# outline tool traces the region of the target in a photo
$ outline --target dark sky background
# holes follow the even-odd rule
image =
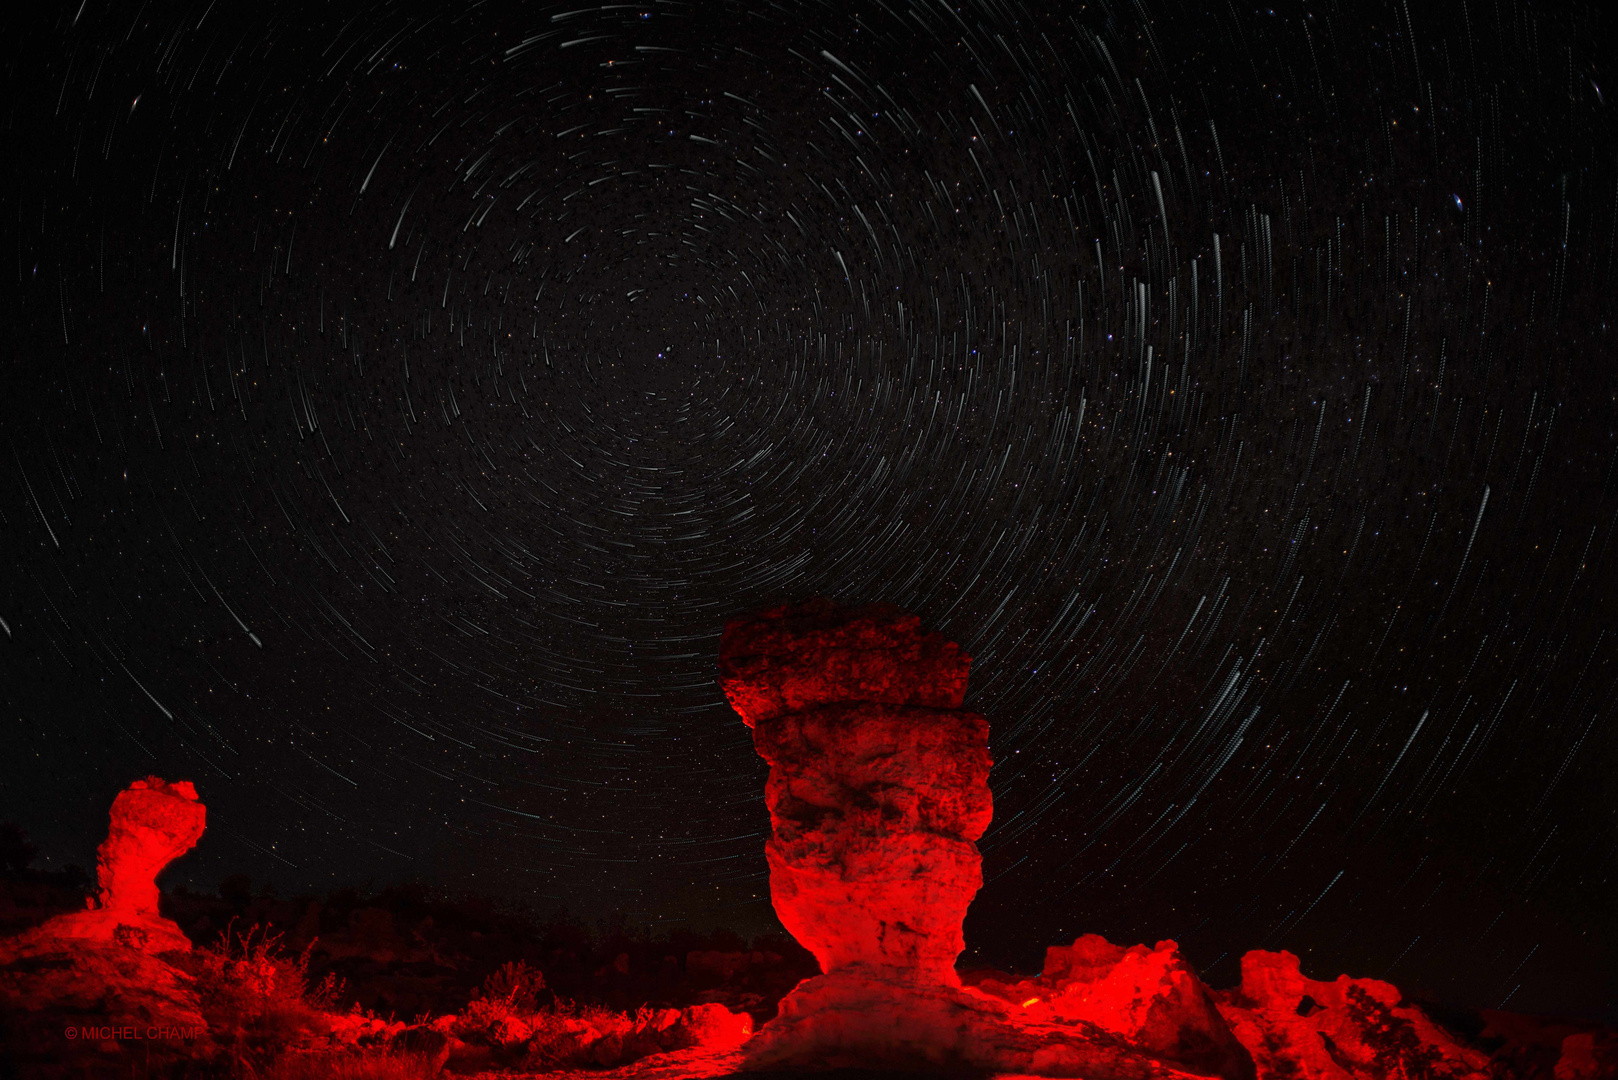
[[[1413,995],[1473,1005],[1614,1016],[1618,602],[1614,73],[1610,16],[1513,0],[1275,7],[979,2],[317,5],[75,1],[36,5],[5,33],[4,344],[0,397],[1,806],[57,865],[91,863],[114,792],[146,772],[194,780],[210,811],[208,835],[165,880],[207,888],[240,871],[288,892],[411,880],[643,922],[769,931],[762,763],[714,683],[718,631],[735,612],[819,594],[911,608],[975,656],[970,705],[991,718],[996,808],[966,959],[1025,967],[1086,930],[1127,942],[1176,938],[1216,986],[1234,982],[1245,949],[1291,948],[1313,976],[1385,975]]]

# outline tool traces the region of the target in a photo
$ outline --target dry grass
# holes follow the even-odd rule
[[[408,1026],[382,1021],[367,1013],[333,1014],[343,988],[329,979],[311,988],[308,977],[309,950],[294,955],[283,948],[279,936],[258,925],[240,934],[233,925],[218,944],[196,950],[183,963],[196,981],[202,1011],[220,1055],[209,1072],[236,1080],[419,1080],[438,1075],[451,1051],[492,1067],[514,1067],[536,1072],[619,1065],[654,1053],[736,1037],[730,1029],[747,1020],[713,1005],[685,1011],[642,1007],[632,1014],[546,995],[543,974],[523,962],[507,963],[492,974],[462,1012]]]
[[[195,980],[202,1012],[214,1041],[224,1055],[220,1066],[231,1076],[249,1078],[276,1075],[279,1064],[323,1045],[331,1028],[325,1011],[334,1005],[343,987],[329,977],[311,988],[307,975],[309,953],[291,954],[282,947],[280,936],[258,925],[239,933],[233,924],[217,944],[195,950],[182,963]],[[334,1075],[329,1069],[319,1075]]]

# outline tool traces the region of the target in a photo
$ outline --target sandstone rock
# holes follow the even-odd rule
[[[766,847],[774,905],[786,928],[815,955],[825,973],[856,963],[906,970],[922,981],[955,984],[954,960],[964,948],[961,923],[981,883],[980,858],[975,845],[992,816],[986,720],[967,712],[869,703],[839,704],[761,719],[755,729],[755,746],[772,767],[765,794],[775,832]]]
[[[923,631],[917,618],[881,604],[852,610],[817,600],[731,621],[721,639],[720,682],[737,712],[754,730],[755,747],[771,768],[765,794],[773,829],[767,845],[772,901],[785,927],[814,954],[824,974],[801,982],[746,1045],[743,1056],[752,1067],[954,1068],[1118,1080],[1194,1075],[1169,1056],[1231,1057],[1247,1068],[1225,1068],[1232,1080],[1251,1077],[1251,1066],[1177,952],[1138,973],[1133,1014],[1116,1024],[1145,1039],[1133,1042],[1089,1019],[1076,1001],[1066,1012],[1032,1016],[1019,1006],[961,986],[954,964],[964,947],[961,928],[968,906],[983,882],[976,842],[992,819],[986,720],[961,709],[970,659],[939,634]],[[1188,1018],[1166,1018],[1180,1007],[1202,1010]],[[1123,966],[1122,949],[1108,967]]]
[[[669,1049],[704,1047],[718,1050],[734,1048],[744,1042],[752,1033],[752,1019],[745,1013],[733,1013],[720,1003],[696,1004],[680,1011],[674,1024],[664,1024],[660,1016],[654,1023],[667,1035],[663,1045]]]
[[[491,1043],[501,1046],[508,1046],[524,1043],[532,1036],[532,1027],[518,1016],[498,1016],[491,1022],[486,1030],[487,1037]]]
[[[884,605],[845,610],[823,599],[730,621],[721,640],[720,682],[738,712],[754,730],[756,748],[772,767],[765,793],[774,831],[767,847],[773,904],[787,929],[815,955],[824,973],[859,964],[905,971],[924,983],[955,984],[954,961],[964,947],[959,927],[982,880],[975,842],[992,818],[986,720],[959,709],[970,659],[940,635],[921,630],[919,619]]]
[[[1185,1068],[1238,1080],[1253,1080],[1253,1060],[1221,1016],[1215,998],[1180,955],[1176,943],[1166,940],[1149,949],[1144,944],[1125,948],[1092,933],[1076,940],[1072,946],[1049,947],[1041,976],[1031,979],[974,979],[977,989],[1019,1006],[1030,1020],[1046,1022],[1085,1021],[1122,1039],[1125,1043]]]
[[[102,908],[141,915],[156,915],[159,893],[154,879],[165,866],[194,847],[204,832],[206,812],[191,782],[183,780],[170,785],[157,776],[135,781],[115,798],[111,811],[108,836],[98,848],[98,878]]]
[[[742,1051],[752,1068],[951,1068],[1097,1080],[1134,1080],[1195,1075],[1243,1080],[1484,1080],[1488,1058],[1457,1041],[1386,983],[1342,977],[1329,984],[1305,979],[1291,954],[1248,953],[1240,989],[1219,997],[1202,984],[1171,941],[1125,948],[1092,934],[1050,951],[1037,977],[979,977],[964,988],[953,964],[963,948],[961,921],[982,880],[976,842],[992,819],[986,720],[961,709],[970,659],[940,635],[924,631],[916,618],[884,605],[850,609],[816,600],[736,619],[725,626],[719,658],[720,683],[771,769],[765,792],[773,830],[767,845],[772,900],[784,926],[815,955],[823,974],[800,983]],[[1593,1040],[1565,1046],[1559,1080],[1582,1080],[1605,1062],[1604,1049]]]
[[[175,923],[159,915],[156,876],[165,866],[194,847],[204,831],[206,811],[190,781],[167,783],[157,776],[135,781],[115,798],[111,809],[108,835],[98,848],[98,897],[90,909],[53,918],[29,933],[42,939],[82,939],[114,942],[150,954],[190,950],[192,944]]]
[[[161,958],[112,940],[75,939],[32,932],[0,941],[0,1063],[8,1063],[25,1076],[130,1076],[137,1067],[146,1075],[166,1075],[168,1070],[209,1056],[214,1049],[192,977]]]
[[[1582,1032],[1567,1036],[1562,1043],[1561,1052],[1554,1069],[1554,1080],[1611,1080],[1618,1075],[1618,1035],[1606,1030]]]
[[[847,610],[821,597],[797,606],[787,606],[730,620],[723,632],[720,648],[720,684],[738,714],[752,728],[761,720],[831,702],[874,702],[945,709],[959,708],[964,696],[970,658],[940,634],[921,631],[919,618],[882,603]]]
[[[780,1011],[744,1048],[745,1061],[753,1068],[813,1067],[1014,1074],[1054,1077],[1082,1077],[1088,1080],[1166,1080],[1207,1075],[1158,1058],[1083,1020],[1043,1022],[1025,1015],[1020,1008],[969,988],[921,984],[905,978],[885,978],[864,967],[851,967],[806,981],[781,1002]]]
[[[1290,953],[1253,951],[1243,956],[1241,986],[1223,995],[1218,1007],[1241,1042],[1252,1052],[1260,1080],[1389,1080],[1413,1076],[1431,1080],[1483,1080],[1490,1075],[1487,1055],[1463,1045],[1413,1005],[1402,1004],[1400,991],[1390,983],[1341,975],[1333,982],[1314,981],[1302,975],[1298,958]]]

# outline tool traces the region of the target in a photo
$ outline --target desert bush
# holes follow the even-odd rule
[[[474,996],[477,1000],[503,1003],[509,1010],[517,1013],[534,1012],[538,1006],[540,992],[546,988],[545,980],[542,972],[521,960],[513,962],[507,962],[486,978],[481,988]]]
[[[307,980],[308,950],[292,955],[281,947],[281,937],[257,925],[240,934],[232,925],[217,944],[193,951],[183,963],[194,979],[202,1012],[215,1042],[221,1049],[230,1072],[243,1077],[261,1076],[289,1053],[316,1048],[327,1036],[330,1026],[322,1010],[332,1005],[341,991],[340,984],[329,978],[311,989]]]

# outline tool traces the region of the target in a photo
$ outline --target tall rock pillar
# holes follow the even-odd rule
[[[720,683],[735,709],[754,731],[755,746],[771,767],[765,794],[774,832],[767,847],[773,905],[786,928],[817,957],[825,974],[849,973],[932,986],[960,986],[953,964],[964,947],[961,922],[982,881],[976,842],[992,819],[986,720],[961,708],[971,658],[940,634],[922,630],[919,618],[884,604],[848,609],[822,599],[734,619],[725,627],[720,650]]]

